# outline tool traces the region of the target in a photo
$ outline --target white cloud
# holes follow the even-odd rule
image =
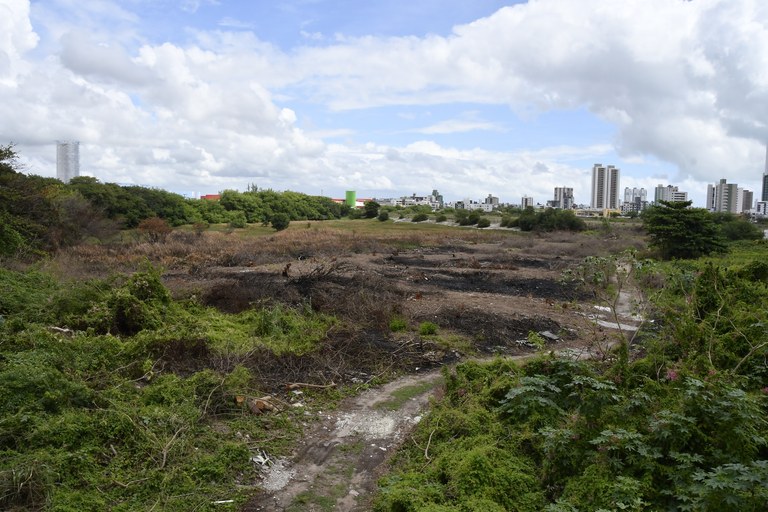
[[[498,124],[489,122],[460,119],[453,119],[440,122],[422,128],[411,130],[415,132],[426,134],[443,134],[460,133],[474,131],[501,131],[502,127]]]
[[[580,160],[604,160],[615,151],[632,163],[651,156],[671,163],[670,179],[700,186],[723,177],[740,183],[758,180],[765,152],[763,143],[768,137],[768,4],[758,0],[632,0],[609,2],[602,0],[543,0],[503,8],[492,15],[455,28],[450,36],[402,37],[338,37],[317,43],[322,34],[304,33],[308,45],[284,51],[261,39],[233,18],[222,18],[219,24],[237,31],[190,32],[195,42],[143,43],[140,18],[116,2],[62,0],[34,7],[44,40],[32,29],[29,1],[7,0],[0,5],[0,139],[15,140],[41,173],[52,173],[53,140],[69,137],[83,141],[83,169],[107,181],[134,182],[175,189],[214,191],[258,181],[260,186],[318,192],[353,188],[373,194],[422,192],[437,188],[452,196],[484,197],[488,192],[516,202],[523,193],[545,202],[555,186],[574,186],[578,202],[588,202],[588,172]],[[616,139],[580,148],[558,145],[532,151],[463,150],[439,145],[439,135],[479,130],[500,130],[503,124],[460,114],[412,131],[436,138],[391,146],[378,143],[359,128],[327,124],[321,129],[300,129],[308,115],[295,105],[316,102],[331,119],[339,111],[398,105],[402,119],[415,119],[407,107],[457,103],[457,109],[478,103],[521,112],[583,108],[616,127]],[[65,6],[74,14],[60,19],[52,6]],[[326,139],[353,135],[356,142],[330,143]],[[200,1],[182,2],[191,12],[199,8]]]
[[[0,4],[0,85],[14,86],[17,74],[23,72],[24,64],[23,58],[24,54],[35,47],[39,39],[37,35],[33,30],[29,18],[29,2],[22,0],[8,0]]]

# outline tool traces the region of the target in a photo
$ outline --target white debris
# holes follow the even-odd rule
[[[287,468],[287,462],[283,459],[278,459],[272,464],[266,472],[261,485],[266,491],[277,491],[284,488],[295,474],[294,470]]]

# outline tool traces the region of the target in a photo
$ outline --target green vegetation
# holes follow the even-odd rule
[[[0,314],[3,318],[0,333],[0,509],[101,510],[210,510],[215,499],[232,499],[241,504],[249,495],[248,486],[256,478],[249,439],[259,439],[258,448],[279,452],[295,432],[290,408],[277,416],[252,417],[244,422],[245,407],[236,403],[235,396],[261,396],[250,370],[236,363],[250,353],[302,354],[317,348],[335,321],[306,308],[266,307],[229,315],[189,302],[175,302],[161,282],[158,269],[149,267],[132,275],[66,284],[38,271],[18,272],[0,269]],[[173,373],[162,368],[176,359],[190,364],[205,353],[220,364],[199,371]],[[279,429],[281,438],[270,442],[269,429]]]
[[[502,219],[502,227],[519,227],[521,231],[581,231],[587,228],[583,219],[578,218],[573,211],[550,208],[541,211],[537,211],[528,206],[517,218],[510,216],[504,216]]]
[[[578,274],[582,283],[610,302],[630,273],[653,301],[646,326],[635,338],[630,359],[622,357],[620,345],[606,361],[577,361],[550,355],[520,366],[500,359],[489,364],[470,362],[445,371],[446,396],[423,421],[393,462],[394,472],[384,478],[375,505],[376,511],[457,510],[573,511],[578,510],[764,510],[768,497],[768,427],[766,412],[768,337],[768,311],[754,305],[768,302],[768,266],[765,262],[766,242],[760,241],[733,246],[731,255],[682,263],[634,262],[628,259],[589,262]]]
[[[479,210],[475,210],[457,209],[454,213],[455,220],[459,225],[464,226],[476,225],[482,216],[482,212]]]
[[[411,221],[414,222],[423,222],[428,220],[429,216],[425,213],[417,213],[412,217]]]
[[[666,202],[662,201],[660,205],[650,207],[643,211],[642,216],[643,224],[650,237],[650,245],[658,250],[662,258],[668,259],[677,258],[696,258],[726,249],[720,231],[715,223],[713,216],[706,210],[699,208],[690,208],[691,202]]]
[[[408,324],[407,319],[401,316],[397,315],[390,320],[389,325],[390,331],[394,332],[398,332],[406,330],[408,328]]]
[[[363,209],[364,217],[372,219],[377,217],[379,213],[380,204],[374,201],[365,201]]]
[[[438,332],[438,326],[432,322],[426,321],[419,324],[418,330],[419,334],[423,336],[434,335]]]
[[[281,231],[288,228],[290,224],[290,218],[288,214],[279,212],[272,215],[271,220],[271,226],[277,231]]]

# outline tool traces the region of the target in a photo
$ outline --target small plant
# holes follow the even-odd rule
[[[527,342],[531,345],[535,347],[540,350],[545,346],[546,342],[544,338],[538,333],[534,331],[529,331],[527,338]]]
[[[490,226],[491,224],[490,220],[487,218],[483,217],[478,220],[477,225],[478,228],[486,228]]]
[[[412,222],[422,222],[426,221],[430,217],[425,213],[418,213],[412,217]]]
[[[423,322],[419,326],[419,334],[423,336],[430,335],[435,335],[438,330],[438,326],[432,322],[427,321]]]
[[[382,222],[389,220],[389,213],[386,211],[381,211],[378,215],[377,219]]]
[[[389,325],[390,331],[395,332],[405,331],[408,327],[407,321],[403,317],[397,316],[390,319]]]
[[[441,214],[436,217],[435,221],[438,223],[446,222],[447,221],[447,217],[445,214]]]

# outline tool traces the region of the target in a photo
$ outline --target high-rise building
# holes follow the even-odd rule
[[[524,209],[528,207],[533,207],[534,205],[534,201],[532,197],[528,196],[523,196],[521,202],[521,208]]]
[[[612,165],[604,166],[598,163],[593,165],[592,176],[592,185],[591,208],[596,209],[611,209],[618,210],[620,206],[619,186],[620,184],[620,170]]]
[[[736,214],[741,213],[743,209],[744,189],[735,184],[726,182],[726,179],[721,179],[718,184],[708,184],[706,203],[706,208],[713,212],[727,212]]]
[[[647,191],[643,188],[632,188],[626,187],[624,193],[624,200],[621,207],[622,213],[640,212],[647,207]]]
[[[73,178],[79,176],[79,141],[57,141],[57,178],[62,182],[67,183]]]
[[[658,205],[660,201],[675,202],[688,202],[688,192],[680,191],[677,186],[667,185],[665,188],[661,183],[655,187],[654,203]]]
[[[556,208],[567,209],[572,209],[574,205],[574,201],[573,188],[569,187],[554,187],[554,200],[551,205]]]
[[[762,178],[762,187],[761,202],[768,202],[768,144],[766,147],[766,158],[763,177]]]
[[[740,204],[739,213],[743,212],[747,212],[751,210],[754,200],[754,194],[751,190],[741,189],[741,199]]]

